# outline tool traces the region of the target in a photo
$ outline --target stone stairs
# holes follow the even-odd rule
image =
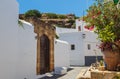
[[[76,78],[77,79],[91,79],[91,74],[89,70],[89,68],[87,69],[82,69]]]

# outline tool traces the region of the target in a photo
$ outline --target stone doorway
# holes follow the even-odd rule
[[[25,19],[27,21],[33,24],[34,26],[34,32],[37,34],[35,38],[36,38],[37,42],[37,46],[36,50],[37,48],[36,63],[36,73],[37,75],[44,74],[48,72],[50,72],[54,71],[54,42],[55,32],[55,28],[53,24],[52,20],[42,20],[38,18],[32,17]]]
[[[50,72],[50,42],[48,37],[44,34],[44,36],[43,34],[40,38],[40,61],[41,59],[40,64],[41,65],[40,68],[41,73],[39,74],[43,74],[47,72]]]
[[[39,75],[44,74],[48,72],[52,72],[54,69],[54,44],[55,30],[54,26],[52,26],[52,24],[48,21],[49,22],[43,21],[40,20],[40,19],[31,20],[34,22],[32,22],[34,26],[34,32],[38,35],[36,36],[37,42],[37,54],[36,58],[37,56],[36,69],[36,74]]]

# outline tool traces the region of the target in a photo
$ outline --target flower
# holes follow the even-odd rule
[[[99,1],[99,0],[98,1],[97,3],[96,3],[89,7],[88,11],[87,9],[87,14],[88,15],[84,16],[84,20],[88,23],[88,25],[84,27],[90,30],[93,28],[93,24],[95,27],[94,32],[98,34],[98,38],[101,42],[100,46],[98,46],[102,49],[100,50],[110,50],[119,49],[120,51],[120,42],[119,44],[115,43],[118,42],[120,39],[120,9],[117,8],[112,1],[106,2],[108,3],[100,2]]]

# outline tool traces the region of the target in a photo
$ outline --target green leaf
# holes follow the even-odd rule
[[[117,5],[119,1],[120,0],[113,0],[115,5]]]
[[[21,20],[18,20],[18,22],[19,26],[23,28],[24,30],[23,22],[22,24]]]

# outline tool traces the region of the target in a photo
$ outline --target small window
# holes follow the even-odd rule
[[[75,50],[75,45],[73,43],[71,46],[71,50]]]
[[[86,34],[82,34],[82,38],[85,38],[86,36]]]
[[[89,43],[87,46],[88,50],[92,49],[91,48],[91,45]]]

